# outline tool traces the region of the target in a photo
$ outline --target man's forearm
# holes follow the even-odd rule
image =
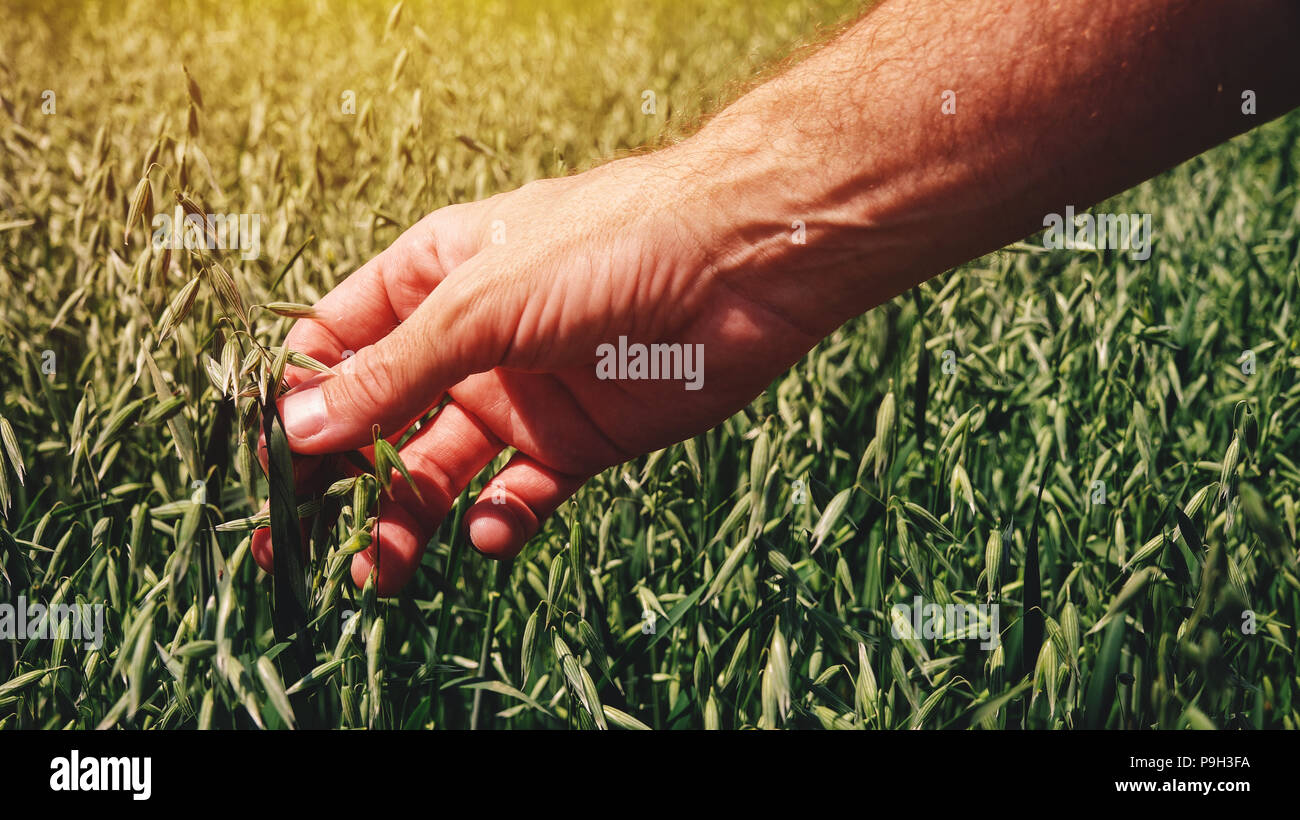
[[[703,181],[694,193],[709,206],[698,214],[718,275],[743,277],[806,327],[839,322],[893,297],[919,281],[1041,229],[1046,213],[1087,207],[1300,104],[1300,76],[1293,53],[1300,36],[1300,4],[1286,0],[1231,3],[1208,0],[997,0],[993,2],[884,2],[809,59],[737,101],[675,150]],[[824,295],[817,308],[799,308],[810,286]],[[1258,114],[1243,113],[1243,91],[1253,91]],[[794,242],[796,220],[804,226],[806,244]]]

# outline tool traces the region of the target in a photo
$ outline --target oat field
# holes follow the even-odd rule
[[[396,462],[382,447],[374,475],[338,482],[325,497],[290,499],[314,515],[310,560],[271,580],[249,556],[249,520],[286,475],[273,439],[269,479],[254,455],[260,415],[291,355],[280,343],[295,317],[424,214],[686,134],[761,70],[858,12],[855,2],[693,0],[346,3],[0,2],[0,586],[0,728],[66,728],[1296,728],[1299,723],[1297,509],[1300,492],[1300,114],[1280,119],[1129,191],[1098,210],[1152,214],[1152,255],[1047,248],[1037,236],[943,275],[837,330],[746,409],[709,433],[599,475],[559,511],[513,563],[493,564],[469,549],[459,520],[484,478],[459,499],[410,586],[394,599],[355,589],[342,571]],[[254,215],[256,248],[154,247],[155,220],[190,212]],[[936,634],[901,608],[919,600],[995,613],[995,648],[947,625]],[[103,619],[98,641],[81,638],[47,614],[74,605]],[[270,520],[295,523],[283,502]]]

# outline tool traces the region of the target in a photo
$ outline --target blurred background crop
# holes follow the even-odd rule
[[[249,303],[312,303],[426,213],[684,135],[767,68],[857,14],[859,3],[696,0],[348,3],[0,3],[0,68],[0,603],[104,604],[103,646],[0,633],[0,727],[843,728],[1297,727],[1297,497],[1300,493],[1298,116],[1269,124],[1096,208],[1153,215],[1153,255],[1143,262],[1117,251],[1047,250],[1035,237],[945,274],[838,330],[748,408],[708,434],[604,473],[564,506],[514,563],[493,565],[467,549],[458,521],[481,481],[459,500],[407,591],[388,601],[328,582],[339,539],[312,562],[311,663],[296,662],[271,629],[272,586],[247,555],[247,533],[216,528],[255,513],[267,487],[238,425],[250,402],[222,396],[222,310],[193,251],[150,248],[150,216],[175,210],[178,191],[209,212],[259,216],[258,252],[212,251]],[[999,648],[954,634],[912,636],[890,613],[915,600],[998,607]],[[261,312],[255,334],[278,346],[293,319]],[[166,340],[159,325],[180,294],[194,302]],[[145,178],[150,202],[127,230]]]

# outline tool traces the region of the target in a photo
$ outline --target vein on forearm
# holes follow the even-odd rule
[[[923,279],[1041,229],[1043,215],[1070,205],[1083,209],[1300,103],[1300,81],[1288,56],[1300,29],[1300,6],[1280,0],[1227,4],[1172,0],[1063,0],[1053,3],[1010,0],[922,3],[887,0],[815,55],[753,91],[720,114],[690,141],[710,182],[704,194],[727,220],[718,263],[740,275],[779,279],[781,272],[817,273],[814,285],[838,299],[854,299],[844,312],[865,310]],[[808,242],[798,248],[784,238],[793,218],[807,222]],[[1242,116],[1239,95],[1247,88],[1258,94],[1259,115]],[[954,91],[956,114],[943,113],[941,94]]]

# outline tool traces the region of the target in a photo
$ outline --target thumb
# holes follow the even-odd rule
[[[507,348],[515,326],[509,306],[520,298],[520,287],[501,288],[502,277],[475,275],[469,262],[437,286],[412,314],[387,335],[339,364],[335,375],[323,374],[300,384],[280,398],[279,406],[291,448],[297,453],[310,455],[340,452],[372,444],[372,425],[379,425],[381,435],[387,436],[404,428],[436,404],[447,389],[470,375],[496,367]],[[502,290],[510,291],[517,298],[510,300]]]

